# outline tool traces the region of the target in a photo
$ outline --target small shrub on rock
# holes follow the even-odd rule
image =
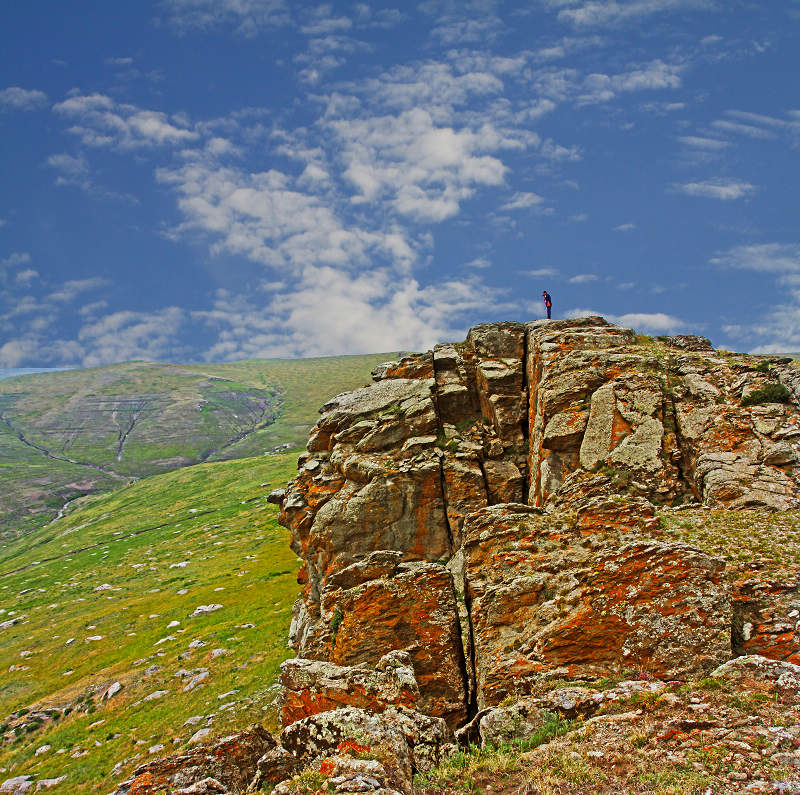
[[[782,384],[775,382],[771,382],[766,384],[762,387],[751,392],[742,398],[741,405],[744,407],[769,403],[786,403],[790,401],[791,395],[790,391]]]

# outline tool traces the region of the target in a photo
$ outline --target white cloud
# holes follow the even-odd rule
[[[463,267],[467,267],[477,269],[486,269],[492,267],[492,262],[488,258],[484,257],[479,257],[463,264]]]
[[[103,310],[108,308],[109,303],[105,300],[101,300],[99,301],[91,302],[81,307],[77,312],[83,317],[90,318],[95,317]]]
[[[11,111],[29,111],[38,109],[46,105],[48,101],[48,97],[44,92],[37,90],[28,90],[17,86],[13,86],[0,90],[0,110]]]
[[[56,180],[56,185],[76,185],[88,190],[91,185],[88,178],[89,172],[89,168],[87,160],[82,154],[76,157],[65,153],[50,155],[46,160],[46,164],[58,172]]]
[[[232,26],[238,33],[248,36],[255,35],[260,28],[282,26],[290,23],[289,5],[283,0],[163,0],[160,6],[164,9],[166,21],[180,30],[195,28],[207,29],[218,26]]]
[[[419,221],[438,222],[457,215],[462,201],[471,197],[478,186],[497,186],[503,183],[507,168],[498,158],[485,152],[513,145],[488,124],[475,131],[438,126],[429,112],[420,109],[401,112],[398,116],[379,116],[362,119],[338,119],[329,123],[330,128],[338,137],[342,147],[342,157],[346,165],[343,176],[360,192],[353,199],[358,202],[371,202],[386,196],[395,212]]]
[[[543,0],[546,6],[558,10],[558,19],[578,27],[610,26],[648,16],[657,13],[688,8],[712,8],[714,4],[707,0],[628,0],[622,3],[615,0],[549,0]]]
[[[763,139],[777,137],[774,131],[761,128],[753,125],[725,120],[714,120],[711,125],[717,130],[725,133],[740,134],[754,138]]]
[[[767,312],[760,312],[759,301],[755,306],[751,322],[724,325],[723,330],[756,353],[800,352],[800,244],[766,243],[738,246],[718,253],[710,259],[711,264],[724,268],[732,268],[773,275],[782,287],[783,303],[771,303]]]
[[[186,122],[173,116],[171,120],[166,113],[142,109],[128,104],[119,104],[107,96],[97,93],[89,95],[75,95],[53,106],[56,113],[77,121],[68,131],[79,136],[84,144],[97,147],[114,146],[124,149],[189,143],[198,139],[200,134],[188,128]]]
[[[180,336],[181,327],[186,320],[185,310],[177,307],[168,307],[150,312],[121,311],[110,314],[83,326],[77,336],[83,352],[82,361],[83,366],[89,367],[135,359],[155,360],[179,357],[182,351],[176,341]]]
[[[565,316],[570,318],[602,315],[607,320],[618,325],[635,329],[643,332],[656,334],[663,333],[674,333],[686,325],[684,321],[679,318],[663,313],[631,313],[621,314],[603,313],[593,309],[581,308],[568,310]]]
[[[726,251],[717,253],[710,261],[714,265],[754,271],[781,274],[800,274],[800,245],[795,244],[767,243],[760,244],[736,246]]]
[[[668,64],[658,58],[649,63],[629,71],[611,75],[596,73],[587,75],[583,80],[578,98],[579,104],[606,102],[614,98],[617,94],[647,90],[673,89],[681,86],[681,73],[686,67],[682,64]]]
[[[578,274],[568,279],[569,283],[574,284],[582,284],[594,282],[600,278],[594,274]]]
[[[544,201],[543,197],[531,192],[516,192],[509,201],[501,205],[501,209],[505,210],[528,209],[535,206],[541,205]]]
[[[57,290],[47,296],[47,300],[61,303],[69,303],[82,293],[100,288],[111,284],[110,280],[100,277],[91,277],[86,279],[76,280],[70,280],[66,282]]]
[[[119,66],[129,66],[133,64],[134,60],[132,57],[110,57],[105,59],[105,63],[108,65]]]
[[[686,325],[683,320],[665,313],[628,313],[620,315],[607,315],[608,319],[619,325],[655,333],[674,333]]]
[[[677,139],[684,145],[698,149],[715,151],[726,148],[730,145],[727,141],[698,136],[682,136]]]
[[[623,232],[627,232],[635,230],[638,226],[634,223],[623,223],[613,228],[612,232],[613,231]]]
[[[535,268],[537,269],[532,269],[521,271],[521,274],[536,278],[541,277],[553,277],[558,275],[558,271],[552,268]]]
[[[66,340],[55,338],[44,338],[35,333],[31,333],[27,336],[11,339],[0,346],[0,367],[10,368],[28,365],[33,366],[74,364],[81,363],[82,347],[75,340]]]
[[[677,189],[686,194],[692,196],[722,200],[734,200],[745,197],[757,189],[750,183],[729,179],[714,179],[700,182],[693,182],[679,185]]]
[[[17,284],[25,286],[30,284],[34,279],[38,278],[39,274],[36,270],[28,268],[16,273],[15,280]]]
[[[0,267],[14,267],[19,265],[29,263],[31,260],[31,255],[27,252],[14,252],[0,260]]]
[[[445,339],[458,339],[466,331],[459,323],[463,315],[509,308],[500,291],[475,278],[450,280],[423,286],[413,278],[398,280],[392,269],[382,268],[360,273],[350,273],[328,266],[311,266],[304,271],[294,289],[275,297],[267,308],[251,304],[247,299],[220,290],[212,310],[193,313],[193,319],[213,328],[218,340],[204,355],[209,360],[246,358],[256,356],[314,355],[400,350],[424,350]]]
[[[374,231],[347,226],[328,203],[321,198],[298,189],[291,177],[278,171],[250,174],[197,161],[178,169],[158,169],[158,181],[172,186],[179,196],[178,203],[185,220],[175,233],[198,230],[210,236],[215,242],[212,250],[218,253],[224,251],[245,256],[254,261],[280,268],[288,266],[298,270],[308,262],[325,263],[345,267],[364,266],[374,257],[388,259],[407,267],[417,258],[414,249],[400,230],[390,228]]]

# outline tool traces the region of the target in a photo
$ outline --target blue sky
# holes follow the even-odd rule
[[[591,312],[650,333],[702,332],[723,348],[763,351],[800,350],[799,50],[800,0],[764,3],[739,0],[424,0],[418,3],[366,2],[305,3],[294,0],[164,0],[130,3],[31,0],[5,4],[0,40],[0,367],[91,366],[133,359],[195,361],[427,348],[484,321],[542,317],[541,290],[553,294],[554,318]]]

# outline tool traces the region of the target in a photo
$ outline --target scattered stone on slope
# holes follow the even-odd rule
[[[227,790],[240,791],[247,788],[260,758],[277,744],[270,734],[260,726],[255,725],[245,731],[224,737],[208,744],[197,745],[184,754],[153,761],[139,767],[135,770],[131,779],[119,785],[115,795],[159,795],[165,790],[172,791],[176,789],[189,787],[209,778],[213,778]]]
[[[32,789],[34,781],[33,777],[28,774],[23,776],[17,776],[7,779],[0,784],[0,793],[9,793],[12,795],[21,795],[28,792]]]

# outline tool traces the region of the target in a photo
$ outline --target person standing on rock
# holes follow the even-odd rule
[[[547,319],[551,319],[551,314],[552,302],[551,297],[547,291],[543,291],[542,297],[546,308]]]

